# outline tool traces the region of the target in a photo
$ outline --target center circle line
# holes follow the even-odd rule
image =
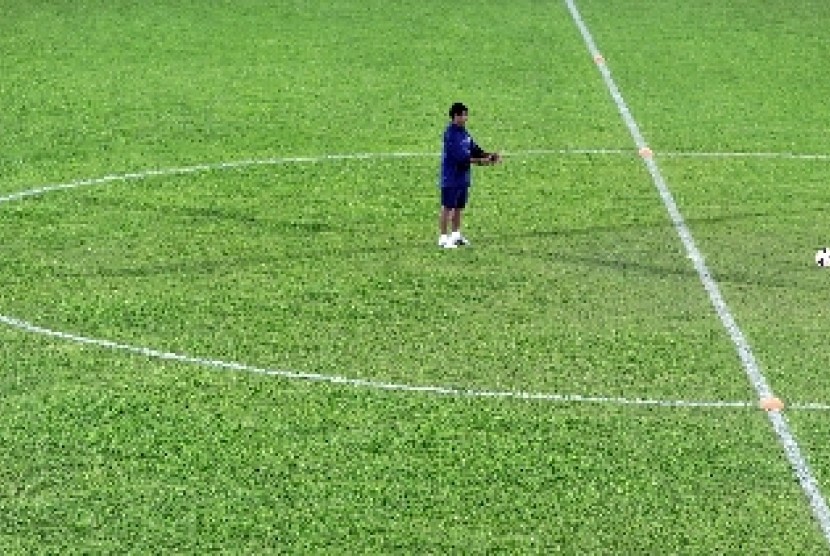
[[[616,397],[536,392],[479,390],[435,385],[415,385],[323,374],[264,368],[242,363],[175,353],[103,339],[94,338],[48,328],[11,316],[0,314],[0,322],[10,327],[41,336],[168,361],[185,363],[217,369],[278,377],[288,379],[339,384],[381,390],[433,394],[458,397],[501,398],[567,403],[585,403],[683,408],[755,408],[757,403],[745,401],[698,401]],[[293,156],[202,164],[109,175],[97,178],[81,179],[64,183],[39,186],[0,197],[0,204],[57,191],[73,189],[81,187],[157,177],[259,166],[332,161],[429,157],[437,157],[438,153],[408,152],[362,153],[309,156]],[[510,156],[563,155],[637,155],[632,149],[539,149],[504,153]],[[821,411],[830,410],[830,404],[814,403],[789,403],[788,408]],[[787,153],[745,153],[746,156],[787,157],[805,156],[816,157],[823,155],[794,155]],[[741,156],[741,153],[700,153],[700,156]],[[670,153],[675,156],[695,156],[695,153]]]

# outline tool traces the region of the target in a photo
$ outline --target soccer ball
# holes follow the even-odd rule
[[[830,248],[826,247],[816,252],[815,258],[816,264],[820,267],[830,267]]]

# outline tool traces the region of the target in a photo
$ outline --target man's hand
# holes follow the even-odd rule
[[[471,159],[472,163],[480,165],[492,165],[500,163],[502,160],[500,153],[486,153],[482,152],[480,157],[475,157]]]

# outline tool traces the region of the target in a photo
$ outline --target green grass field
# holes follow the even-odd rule
[[[4,554],[143,553],[312,554],[822,554],[828,543],[749,380],[564,1],[448,3],[431,0],[168,2],[0,2],[0,322],[0,551]],[[710,270],[774,392],[790,406],[783,412],[823,492],[830,493],[830,412],[803,404],[830,405],[829,274],[813,265],[813,252],[830,242],[825,218],[830,170],[829,4],[823,1],[577,0],[577,4],[647,141]],[[447,252],[436,248],[438,154],[448,106],[459,99],[471,106],[469,129],[484,147],[506,152],[504,165],[477,169],[464,228],[474,247]],[[638,405],[625,400],[715,402],[711,407]],[[57,188],[13,200],[10,196],[46,186]]]

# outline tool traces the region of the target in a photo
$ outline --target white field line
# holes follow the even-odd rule
[[[6,195],[0,197],[0,203],[12,201],[56,191],[71,189],[80,187],[166,176],[190,174],[250,167],[304,163],[312,164],[329,161],[391,159],[402,158],[419,158],[438,157],[439,153],[414,152],[367,153],[333,154],[310,156],[293,156],[199,164],[188,166],[146,170],[71,181],[64,183],[43,185]],[[830,161],[830,154],[807,154],[780,152],[661,152],[657,156],[664,157],[707,158],[755,158]],[[571,148],[569,149],[532,149],[504,152],[506,156],[520,157],[525,156],[611,155],[620,156],[639,156],[635,150],[614,148]]]
[[[154,359],[191,364],[222,370],[235,371],[299,380],[337,384],[380,390],[426,393],[446,396],[488,398],[508,398],[532,401],[610,404],[614,405],[647,406],[683,408],[750,408],[758,406],[746,401],[695,401],[593,396],[515,391],[491,391],[429,385],[412,385],[330,375],[263,368],[237,362],[233,362],[169,352],[102,339],[98,339],[50,329],[8,316],[0,315],[0,322],[14,328],[38,335],[106,349],[125,352]],[[811,404],[809,408],[828,410],[830,406]]]
[[[826,154],[811,154],[780,152],[669,152],[662,151],[656,154],[661,157],[672,157],[677,158],[681,157],[690,158],[748,158],[771,159],[784,159],[822,161],[830,161],[830,155]]]
[[[566,0],[569,11],[582,36],[591,56],[595,61],[607,87],[640,153],[681,240],[717,313],[735,345],[747,376],[761,399],[773,398],[773,393],[756,360],[749,344],[730,311],[697,246],[656,163],[648,146],[593,38],[573,0]],[[826,540],[830,544],[830,510],[784,416],[778,411],[769,411],[768,415],[779,440],[808,499],[814,515],[821,527]]]
[[[258,166],[278,165],[296,163],[316,163],[330,161],[370,159],[424,157],[434,155],[426,153],[413,153],[401,152],[399,153],[370,153],[336,154],[313,156],[303,156],[245,160],[229,162],[211,163],[163,169],[154,169],[128,173],[109,175],[97,178],[77,180],[59,184],[45,185],[14,193],[0,197],[0,203],[17,200],[50,192],[106,183],[144,179],[159,176],[180,175]]]
[[[687,158],[740,159],[744,158],[797,160],[810,161],[830,161],[830,154],[819,154],[784,152],[725,152],[662,151],[653,154],[658,157],[673,158]],[[509,156],[546,155],[615,155],[640,156],[636,150],[632,149],[608,148],[574,148],[570,149],[535,149],[503,153]]]
[[[183,362],[220,369],[242,371],[286,378],[335,383],[379,389],[461,396],[500,398],[510,398],[556,402],[577,402],[666,407],[743,408],[756,407],[753,403],[742,401],[704,401],[670,400],[576,395],[568,394],[475,390],[428,385],[422,386],[389,383],[330,375],[261,368],[239,363],[166,352],[147,347],[134,346],[109,340],[92,338],[45,328],[10,316],[0,315],[0,321],[8,326],[44,336],[165,360]],[[39,186],[0,197],[0,203],[16,201],[52,192],[88,186],[156,177],[233,169],[248,167],[300,163],[317,163],[329,161],[360,160],[426,157],[437,157],[437,153],[392,152],[388,153],[363,153],[281,157],[212,163],[109,175],[97,178],[83,179],[57,184]],[[516,151],[507,154],[511,156],[562,155],[619,155],[638,156],[630,149],[577,148],[573,149],[543,149]],[[738,157],[743,156],[781,158],[830,159],[830,155],[801,155],[786,153],[662,153],[677,156]],[[791,402],[786,406],[793,410],[829,411],[830,404]]]
[[[568,403],[595,403],[620,405],[688,408],[751,408],[757,405],[746,401],[717,401],[662,400],[638,398],[594,396],[569,394],[476,390],[430,385],[410,385],[322,374],[270,369],[240,363],[174,353],[102,339],[98,339],[50,329],[10,316],[0,315],[0,321],[8,326],[39,335],[162,360],[186,363],[214,368],[287,378],[385,390],[429,393],[441,395],[489,398],[508,398]],[[72,181],[67,183],[41,186],[0,197],[0,203],[16,201],[50,192],[121,181],[135,180],[168,175],[177,175],[230,169],[261,165],[273,165],[295,163],[313,163],[342,160],[424,157],[438,156],[433,153],[401,153],[366,153],[287,157],[215,163],[165,169],[158,169]],[[636,154],[630,151],[618,149],[550,149],[518,151],[511,155]],[[788,408],[817,411],[830,411],[830,403],[788,403]]]
[[[51,329],[9,316],[0,315],[0,322],[10,327],[37,335],[105,349],[124,352],[153,359],[196,365],[219,370],[233,371],[313,382],[321,382],[380,390],[431,394],[458,397],[499,398],[560,403],[584,403],[629,406],[648,406],[668,408],[689,408],[738,409],[758,408],[757,404],[746,401],[661,400],[657,399],[616,397],[517,391],[491,391],[432,385],[413,385],[331,375],[264,368],[242,363],[170,352],[103,339],[94,338]],[[830,404],[812,403],[792,403],[787,408],[797,410],[829,411]]]

